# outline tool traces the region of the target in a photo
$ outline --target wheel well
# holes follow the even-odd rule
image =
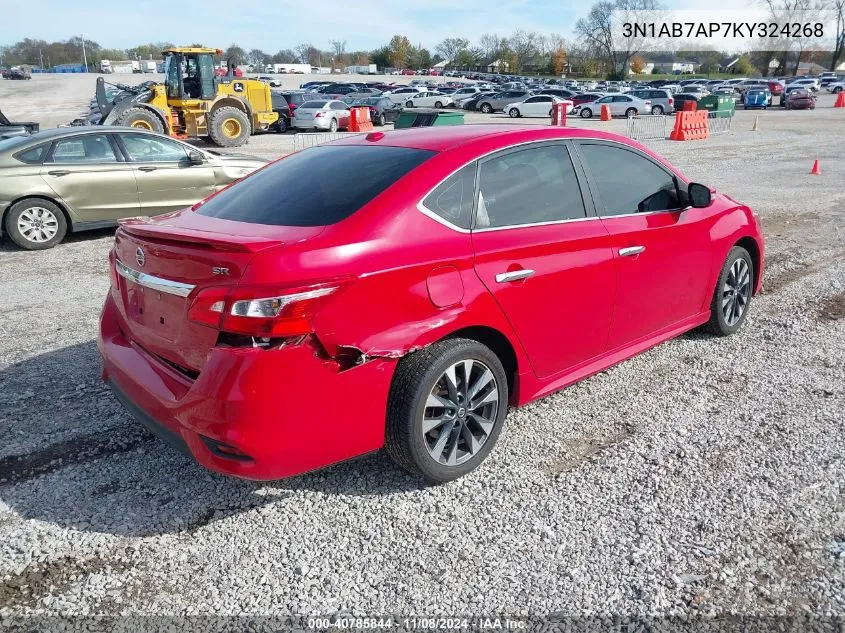
[[[4,232],[8,233],[6,226],[8,218],[8,211],[16,204],[24,200],[33,199],[38,199],[53,203],[58,207],[64,216],[67,224],[67,233],[70,234],[73,232],[73,225],[71,217],[62,203],[47,196],[35,195],[25,195],[11,201],[6,207],[0,215],[0,235]]]
[[[446,338],[463,338],[475,340],[491,349],[499,359],[503,366],[507,377],[509,393],[513,394],[517,369],[517,360],[515,350],[506,336],[497,330],[486,326],[471,326],[453,332]]]
[[[747,236],[740,239],[735,245],[744,248],[751,256],[753,265],[754,281],[754,287],[757,287],[757,285],[761,271],[760,268],[760,252],[757,242],[752,238]]]

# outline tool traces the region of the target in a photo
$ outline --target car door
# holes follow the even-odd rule
[[[529,97],[525,102],[526,107],[523,116],[540,117],[549,116],[549,113],[552,108],[552,97],[549,95],[536,95],[538,96]]]
[[[472,231],[476,271],[503,311],[520,340],[538,377],[543,378],[582,364],[601,354],[606,346],[615,296],[615,270],[609,233],[593,214],[592,203],[580,184],[567,142],[552,142],[520,147],[485,158],[479,164],[476,218]]]
[[[611,114],[614,116],[619,116],[624,115],[626,110],[631,107],[632,101],[629,97],[622,95],[614,95],[610,104]]]
[[[141,214],[151,216],[178,210],[192,205],[215,191],[214,167],[208,162],[198,165],[192,164],[189,159],[188,147],[177,141],[157,135],[133,132],[120,132],[115,134],[126,157],[133,167],[137,184],[141,210]]]
[[[708,285],[714,263],[711,248],[711,232],[717,219],[711,209],[696,209],[688,206],[683,182],[654,159],[632,148],[602,141],[578,141],[577,148],[589,178],[590,188],[598,215],[611,236],[617,271],[617,292],[616,307],[609,339],[609,349],[615,349],[649,337],[698,316],[707,304],[711,289]]]
[[[116,149],[110,134],[104,133],[91,134],[87,133],[60,139],[53,144],[40,170],[41,177],[56,193],[67,207],[73,211],[82,223],[111,223],[123,217],[137,215],[140,209],[138,192],[133,166],[124,161],[123,157]]]

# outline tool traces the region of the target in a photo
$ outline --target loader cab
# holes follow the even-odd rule
[[[193,99],[206,100],[214,99],[216,91],[214,69],[214,55],[221,51],[173,50],[164,51],[164,69],[166,93],[168,100],[189,100]]]

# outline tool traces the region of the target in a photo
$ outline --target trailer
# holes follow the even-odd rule
[[[370,64],[366,65],[357,65],[347,66],[345,70],[347,74],[369,74],[373,75],[378,74],[377,68],[377,64]]]
[[[266,67],[266,72],[281,74],[308,74],[312,73],[312,66],[309,64],[289,64],[276,63],[270,64]]]

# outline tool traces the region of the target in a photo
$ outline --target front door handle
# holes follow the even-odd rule
[[[625,256],[631,256],[640,254],[646,250],[644,246],[633,246],[619,249],[619,255],[624,257]]]
[[[522,280],[534,275],[535,271],[528,269],[522,269],[513,271],[497,274],[495,278],[497,283],[507,283]]]
[[[71,172],[68,170],[53,170],[48,172],[49,175],[58,176],[62,176],[67,175]]]
[[[154,166],[143,166],[139,167],[139,171],[150,172],[154,171],[158,168]]]

